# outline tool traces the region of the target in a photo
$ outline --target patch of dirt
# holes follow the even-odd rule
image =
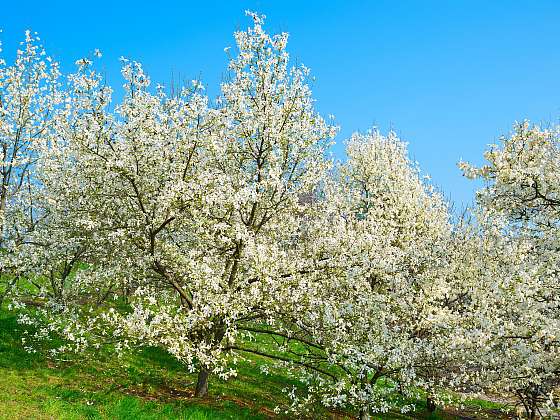
[[[461,409],[453,407],[447,407],[441,410],[446,416],[448,415],[450,419],[469,420],[496,419],[511,419],[512,417],[500,410],[496,409],[471,409],[465,408]]]

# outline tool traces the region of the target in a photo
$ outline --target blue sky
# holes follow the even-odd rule
[[[343,158],[343,140],[353,131],[364,131],[375,124],[385,131],[393,127],[409,144],[411,154],[458,208],[472,201],[475,184],[462,178],[455,164],[461,158],[480,164],[485,146],[508,133],[513,122],[527,118],[540,123],[557,122],[560,116],[560,1],[280,1],[121,1],[29,1],[4,1],[0,18],[5,55],[10,58],[27,28],[39,32],[49,52],[69,70],[74,61],[98,48],[104,53],[102,64],[112,85],[119,82],[119,56],[140,60],[155,81],[169,83],[172,74],[187,80],[199,77],[209,86],[209,92],[216,93],[227,62],[223,48],[233,45],[232,33],[251,24],[243,12],[248,9],[266,14],[268,31],[290,31],[289,50],[293,59],[306,64],[316,78],[313,88],[318,110],[325,115],[334,114],[341,129],[333,154]]]

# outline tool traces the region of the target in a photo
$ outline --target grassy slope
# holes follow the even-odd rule
[[[135,355],[117,360],[101,352],[95,360],[62,362],[56,365],[41,355],[26,353],[21,346],[21,332],[14,316],[0,310],[0,419],[194,419],[265,419],[274,417],[274,407],[284,405],[288,402],[281,390],[299,384],[270,367],[270,374],[264,376],[258,367],[268,361],[258,357],[252,357],[240,363],[238,376],[227,382],[212,377],[210,384],[210,398],[196,399],[191,396],[195,376],[187,372],[183,366],[165,353],[157,349],[145,349]],[[385,415],[384,419],[397,419],[428,418],[424,412],[420,411],[411,416]],[[319,411],[316,416],[320,418],[352,418],[348,415]],[[459,418],[456,411],[450,411],[431,417],[443,419]]]

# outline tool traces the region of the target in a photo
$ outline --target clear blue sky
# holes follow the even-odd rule
[[[474,184],[462,178],[455,164],[461,158],[479,163],[485,146],[507,132],[514,121],[528,118],[536,122],[556,122],[560,116],[560,1],[296,1],[286,0],[222,1],[75,1],[6,1],[2,5],[0,24],[6,57],[11,57],[26,28],[39,32],[49,52],[69,70],[75,60],[98,48],[104,53],[102,64],[112,85],[118,82],[119,57],[124,56],[142,61],[155,82],[169,82],[173,73],[189,80],[200,76],[214,94],[225,70],[226,58],[223,48],[233,44],[232,32],[250,24],[243,11],[249,9],[266,14],[268,31],[290,31],[289,49],[291,56],[311,68],[316,80],[313,87],[318,109],[325,115],[333,113],[342,129],[334,150],[335,156],[344,157],[342,140],[353,131],[366,130],[374,124],[385,130],[392,127],[409,143],[411,152],[422,168],[458,207],[472,201]]]

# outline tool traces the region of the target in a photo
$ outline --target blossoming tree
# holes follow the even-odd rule
[[[124,61],[125,97],[112,113],[110,93],[87,59],[79,62],[80,71],[71,78],[72,98],[67,111],[58,118],[55,132],[41,152],[41,182],[36,187],[49,218],[35,234],[57,239],[47,254],[41,246],[20,247],[34,262],[35,277],[52,270],[51,253],[77,256],[70,261],[83,263],[70,277],[60,270],[66,290],[63,302],[46,328],[64,335],[76,349],[101,341],[109,336],[123,346],[135,343],[162,347],[191,368],[200,370],[195,394],[202,397],[207,391],[210,372],[226,377],[236,373],[229,362],[239,350],[235,346],[240,324],[264,322],[277,301],[271,292],[294,263],[291,245],[307,206],[302,197],[312,192],[325,173],[324,149],[335,132],[314,110],[305,67],[289,69],[286,48],[287,34],[270,37],[262,28],[262,18],[253,14],[254,28],[235,34],[239,54],[230,60],[231,79],[223,84],[216,106],[210,108],[199,83],[171,97],[161,87],[151,92],[149,79],[138,63]],[[115,310],[109,298],[120,299],[124,287],[130,295],[130,310],[125,313]],[[96,291],[100,299],[91,300],[92,291]]]
[[[29,196],[25,194],[32,182],[34,165],[37,158],[37,145],[48,135],[58,106],[62,100],[59,84],[60,73],[57,63],[47,56],[38,38],[27,31],[25,36],[25,40],[21,42],[13,64],[9,64],[0,57],[0,231],[0,246],[3,257],[0,270],[4,290],[0,291],[0,304],[18,277],[12,256],[12,248],[23,241],[26,232],[34,228],[37,215],[33,213],[33,205],[29,201]]]
[[[422,179],[417,168],[408,158],[405,144],[392,133],[386,137],[374,130],[370,134],[354,134],[347,144],[348,161],[340,166],[333,180],[327,182],[314,203],[316,214],[303,222],[298,245],[300,259],[306,263],[290,276],[289,288],[305,293],[279,294],[288,297],[276,315],[277,329],[285,339],[280,349],[296,361],[308,386],[305,395],[293,394],[293,410],[302,410],[311,401],[319,400],[324,406],[354,408],[366,419],[372,413],[386,412],[390,409],[414,409],[408,397],[419,397],[421,389],[429,391],[432,398],[438,390],[433,367],[444,361],[448,333],[455,318],[446,297],[451,294],[445,276],[448,252],[447,247],[452,238],[447,207],[441,196]]]
[[[483,251],[486,257],[479,262],[484,269],[477,288],[479,296],[475,314],[478,319],[478,335],[484,351],[479,359],[483,386],[491,390],[510,393],[523,407],[528,418],[537,418],[544,406],[551,408],[558,404],[558,391],[560,367],[558,332],[560,327],[560,301],[558,295],[558,277],[559,203],[558,199],[560,156],[558,128],[544,129],[524,122],[515,126],[512,135],[485,153],[488,163],[480,168],[461,162],[462,168],[467,176],[487,180],[487,186],[478,192],[477,199],[483,210],[480,225],[485,226]]]

